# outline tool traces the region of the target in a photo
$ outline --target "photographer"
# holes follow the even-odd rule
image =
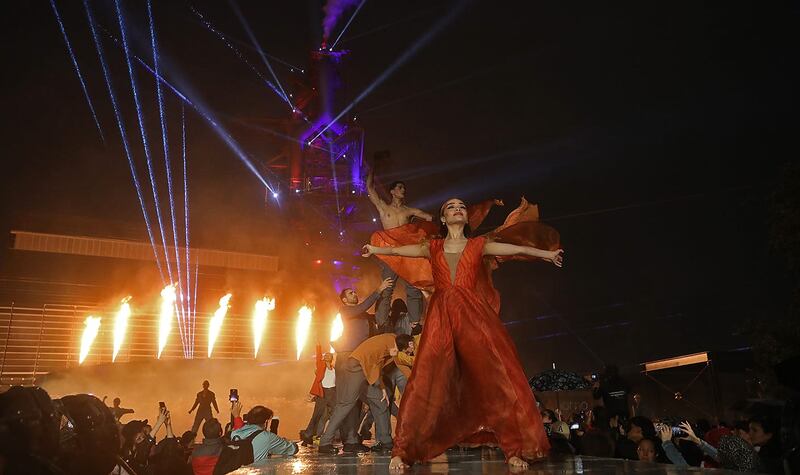
[[[290,456],[298,453],[299,449],[296,443],[283,438],[269,431],[270,423],[272,421],[274,414],[272,410],[264,406],[259,405],[254,407],[244,416],[245,426],[234,430],[231,434],[231,440],[234,441],[247,439],[257,433],[252,439],[253,462],[258,462],[266,459],[270,455],[286,455]]]
[[[617,416],[621,423],[628,419],[631,405],[629,400],[630,392],[630,386],[620,377],[618,369],[616,365],[608,365],[599,380],[594,383],[593,388],[593,397],[596,399],[602,399],[603,405],[608,412],[609,418]]]

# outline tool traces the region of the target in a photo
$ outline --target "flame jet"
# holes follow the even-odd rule
[[[254,357],[257,357],[261,343],[263,334],[266,327],[268,315],[270,311],[275,309],[275,299],[268,299],[266,297],[256,302],[255,307],[252,325],[254,340]]]
[[[218,337],[229,306],[229,302],[233,294],[228,293],[219,300],[219,306],[212,317],[209,323],[208,352],[208,356],[210,359],[214,345]]]
[[[299,309],[296,327],[296,340],[297,352],[296,357],[298,361],[305,346],[308,336],[311,324],[312,316],[312,311],[308,306],[304,306]]]
[[[341,314],[337,313],[331,325],[330,338],[331,343],[337,340],[342,336],[344,329],[343,322]],[[330,353],[336,353],[332,345],[330,347]]]
[[[81,345],[79,357],[79,364],[82,364],[87,357],[92,344],[98,334],[100,325],[101,317],[88,316],[84,322],[85,326],[81,339]]]
[[[128,321],[131,314],[131,309],[129,303],[131,297],[129,296],[122,300],[120,308],[115,317],[113,336],[113,345],[112,362],[114,362],[119,352],[125,337],[127,331]]]
[[[171,330],[172,322],[174,315],[176,295],[174,283],[165,287],[161,292],[162,301],[161,302],[159,324],[159,336],[157,357],[159,360],[167,341]]]

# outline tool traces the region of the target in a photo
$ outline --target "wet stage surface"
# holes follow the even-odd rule
[[[450,473],[491,475],[513,473],[536,474],[581,474],[585,473],[602,474],[637,473],[664,474],[708,472],[716,474],[735,473],[718,470],[693,468],[679,469],[671,465],[579,456],[556,459],[550,459],[533,463],[526,471],[511,470],[505,462],[501,452],[490,449],[479,449],[468,451],[450,451],[429,463],[416,465],[402,473],[409,474]],[[296,474],[334,474],[357,475],[390,474],[388,467],[390,456],[367,454],[358,456],[330,455],[319,455],[315,448],[302,448],[296,457],[276,458],[240,469],[232,473],[237,475]]]

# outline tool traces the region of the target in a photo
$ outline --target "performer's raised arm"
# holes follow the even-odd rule
[[[430,258],[429,243],[422,243],[418,244],[394,247],[378,247],[367,244],[362,247],[362,257],[368,257],[372,255],[389,255],[405,257],[421,257]]]
[[[412,216],[429,222],[433,220],[433,216],[432,215],[421,210],[416,208],[408,208],[410,213]]]
[[[368,198],[378,210],[378,211],[382,211],[386,204],[380,197],[377,192],[374,186],[374,172],[371,168],[366,179],[366,185],[368,193]]]
[[[554,251],[548,251],[529,246],[522,246],[504,243],[492,242],[485,242],[483,250],[483,255],[498,256],[505,256],[522,255],[540,258],[547,261],[551,262],[558,267],[562,267],[563,263],[563,249],[559,249]]]

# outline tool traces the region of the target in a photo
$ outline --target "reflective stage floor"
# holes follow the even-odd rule
[[[527,471],[511,471],[505,462],[501,452],[489,449],[479,449],[468,451],[450,451],[429,463],[417,465],[402,472],[408,474],[451,473],[489,475],[513,473],[536,474],[581,474],[585,473],[604,474],[636,473],[667,474],[707,471],[717,474],[734,473],[717,470],[693,468],[682,470],[670,465],[657,464],[611,459],[575,456],[557,460],[553,459],[533,463]],[[389,474],[388,466],[390,457],[367,454],[359,456],[319,456],[315,448],[301,448],[301,452],[296,457],[276,458],[232,472],[237,475],[293,474],[331,474],[358,475]]]

